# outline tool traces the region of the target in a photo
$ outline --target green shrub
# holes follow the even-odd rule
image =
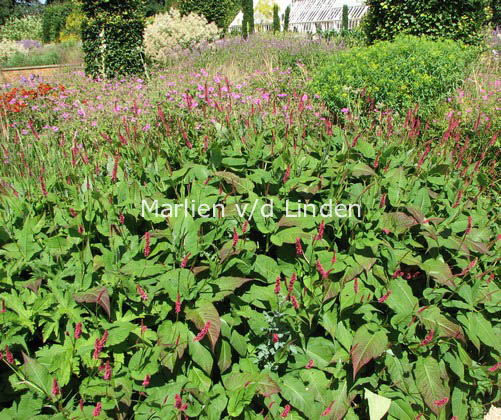
[[[291,7],[289,6],[288,5],[284,13],[284,30],[286,33],[289,29],[290,17]]]
[[[67,18],[76,10],[76,6],[70,2],[63,3],[57,3],[47,6],[44,10],[42,20],[42,39],[44,43],[59,42],[61,33],[65,30]]]
[[[7,40],[18,41],[27,39],[38,40],[42,40],[42,20],[40,15],[30,15],[28,16],[13,18],[7,20],[5,24],[0,26],[0,40]]]
[[[129,0],[125,1],[111,0],[105,3],[97,0],[84,0],[82,7],[85,17],[82,26],[82,37],[86,66],[86,73],[95,76],[100,76],[112,77],[142,73],[144,69],[144,56],[143,41],[145,25],[144,6],[144,0]]]
[[[366,24],[366,34],[371,43],[377,40],[389,40],[402,33],[420,36],[424,35],[435,38],[449,38],[467,43],[479,42],[482,38],[482,27],[487,21],[489,0],[450,0],[446,1],[434,0],[369,0],[365,3],[369,6]]]
[[[182,14],[185,15],[192,13],[205,16],[208,22],[215,22],[219,28],[225,28],[229,25],[230,21],[233,17],[233,13],[231,13],[235,8],[235,4],[240,3],[240,0],[181,0],[179,3],[179,8]]]
[[[333,56],[316,74],[313,84],[314,91],[321,95],[332,111],[338,111],[342,108],[353,108],[357,102],[362,91],[368,96],[374,99],[375,104],[402,113],[413,107],[416,102],[420,104],[421,115],[431,115],[438,101],[446,96],[463,81],[471,64],[478,54],[478,48],[468,47],[450,40],[437,41],[411,36],[403,36],[392,42],[386,41],[367,47],[360,47],[345,51]]]
[[[279,10],[279,6],[276,4],[274,4],[273,9],[273,32],[276,33],[276,32],[280,32],[280,27]]]

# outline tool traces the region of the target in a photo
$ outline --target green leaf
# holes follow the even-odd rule
[[[454,277],[448,264],[442,261],[435,259],[430,259],[419,265],[422,270],[423,270],[436,281],[440,284],[446,285],[454,289],[455,285],[453,279]]]
[[[374,393],[367,389],[365,389],[365,398],[368,400],[370,420],[379,420],[383,418],[388,411],[392,402],[390,399],[386,398]]]
[[[381,355],[385,350],[388,344],[388,340],[385,331],[379,331],[375,333],[370,332],[366,326],[362,326],[356,331],[352,344],[351,351],[353,370],[353,380],[361,368],[371,360]]]
[[[220,370],[221,373],[223,373],[231,366],[232,362],[231,347],[229,343],[226,340],[222,339],[221,342],[221,347],[218,362],[218,366]]]
[[[291,406],[302,412],[307,416],[311,409],[313,405],[313,395],[307,391],[305,385],[295,377],[289,374],[284,377],[281,384],[281,393],[285,399],[289,402]]]
[[[106,287],[102,286],[83,292],[75,294],[74,297],[75,301],[79,303],[96,303],[100,305],[104,309],[110,319],[111,315],[110,302],[108,291]]]
[[[443,407],[438,406],[436,402],[449,397],[449,392],[445,387],[442,382],[440,368],[438,363],[433,357],[427,357],[425,358],[421,357],[417,360],[414,372],[418,389],[428,407],[437,415],[439,414]]]
[[[40,364],[34,359],[31,358],[22,351],[22,355],[24,362],[24,373],[29,385],[33,386],[37,390],[44,393],[46,396],[50,396],[50,379],[48,369],[44,366]]]
[[[467,316],[470,321],[471,325],[479,339],[486,345],[495,349],[499,352],[501,352],[501,343],[498,336],[496,340],[496,334],[492,325],[481,313],[475,312],[469,312]]]
[[[194,323],[199,330],[202,330],[207,323],[210,322],[210,326],[207,335],[211,344],[213,352],[220,334],[221,321],[218,312],[212,303],[203,299],[197,308],[186,310],[186,318]]]

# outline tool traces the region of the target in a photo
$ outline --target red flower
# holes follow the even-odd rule
[[[434,401],[434,405],[441,407],[445,405],[449,402],[449,399],[447,397],[443,398],[444,399]]]
[[[465,232],[465,235],[469,235],[471,233],[472,227],[472,216],[468,216],[468,223],[467,228]]]
[[[501,362],[497,362],[496,364],[489,368],[487,369],[491,372],[494,372],[501,366]]]
[[[248,221],[246,220],[243,225],[242,228],[242,234],[245,234],[247,230],[248,226]]]
[[[274,291],[277,296],[280,292],[281,282],[281,278],[279,275],[276,279],[275,287]]]
[[[5,302],[2,298],[1,310],[0,308],[0,313],[6,313],[6,307]]]
[[[275,343],[278,343],[279,342],[279,338],[278,334],[274,333],[272,337],[272,341]]]
[[[69,209],[69,210],[72,217],[75,218],[77,215],[76,211],[72,208]]]
[[[176,394],[175,397],[175,405],[174,403],[175,408],[180,409],[182,405],[182,399],[180,395],[178,394]]]
[[[307,369],[311,369],[313,367],[314,363],[313,359],[310,359],[308,363],[306,364],[305,368]]]
[[[39,176],[40,184],[43,196],[46,197],[48,194],[46,188],[45,181],[43,175]]]
[[[98,338],[96,338],[94,348],[93,358],[97,360],[98,358],[99,360],[99,355],[103,348],[107,340],[108,336],[108,331],[106,330],[103,335],[103,337],[101,340]]]
[[[190,256],[191,256],[191,253],[189,253],[185,255],[181,263],[181,267],[183,270],[186,266]]]
[[[297,310],[299,309],[299,305],[295,296],[293,295],[291,295],[291,302],[294,308]]]
[[[151,251],[150,247],[150,243],[151,237],[149,232],[146,232],[144,235],[145,240],[144,255],[146,257],[148,257]]]
[[[150,376],[151,375],[147,374],[144,379],[142,385],[145,387],[149,386],[150,382]]]
[[[94,410],[93,411],[92,416],[94,417],[98,417],[101,413],[102,409],[102,405],[101,402],[98,402]]]
[[[57,379],[54,378],[53,381],[52,387],[51,391],[52,395],[56,396],[60,394],[60,389],[58,384]]]
[[[238,243],[239,237],[235,227],[234,226],[233,232],[233,236],[232,247],[235,247]]]
[[[336,262],[336,251],[334,251],[333,256],[331,260],[331,265],[334,265]]]
[[[124,215],[120,212],[119,216],[120,224],[122,224],[123,226],[124,222]]]
[[[296,254],[299,256],[304,254],[300,238],[298,236],[296,239]]]
[[[141,334],[144,335],[148,329],[146,325],[145,326],[144,321],[145,320],[141,319],[141,327],[140,325],[141,330]]]
[[[290,163],[287,167],[287,168],[282,180],[284,184],[286,183],[290,176],[290,170],[291,172]]]
[[[420,342],[421,346],[424,346],[430,343],[433,338],[434,334],[434,330],[432,329],[425,338],[425,339]]]
[[[105,370],[104,379],[105,381],[109,381],[110,380],[112,375],[112,371],[111,366],[109,360],[106,361]]]
[[[175,306],[175,310],[176,314],[179,314],[181,311],[181,304],[180,295],[178,292]]]
[[[378,300],[379,303],[384,303],[392,292],[391,290],[388,290],[386,294],[380,298]]]
[[[326,271],[318,259],[317,259],[316,263],[317,269],[321,276],[323,280],[327,279],[329,273]]]
[[[76,339],[80,338],[82,330],[82,323],[80,322],[76,324],[74,332],[74,338]]]
[[[387,193],[384,193],[381,198],[380,203],[380,208],[386,207],[385,206],[385,205]]]
[[[324,233],[324,229],[325,225],[323,219],[321,223],[319,226],[318,233],[316,237],[316,240],[322,240]]]
[[[289,413],[291,408],[289,404],[287,404],[284,409],[282,413],[280,415],[281,418],[285,418],[287,417]]]
[[[461,189],[458,193],[458,195],[455,203],[452,207],[452,208],[456,208],[458,207],[462,197],[463,193],[463,192]]]
[[[148,300],[148,296],[146,292],[142,289],[140,285],[136,285],[136,288],[138,293],[143,301],[146,302]]]
[[[6,359],[9,364],[14,364],[14,358],[11,352],[10,351],[8,346],[6,346],[5,349],[5,355]]]
[[[291,276],[288,288],[289,295],[292,294],[294,286],[294,284],[297,278],[295,273],[294,272]]]
[[[82,398],[81,398],[79,402],[79,406],[81,411],[83,411],[84,402]]]
[[[359,283],[358,285],[359,280],[357,276],[354,281],[354,290],[355,294],[358,294],[359,288]]]
[[[328,416],[330,414],[332,407],[334,403],[335,402],[331,402],[329,406],[325,409],[321,415],[322,416]]]
[[[193,342],[198,342],[202,340],[208,332],[209,329],[211,325],[211,323],[212,322],[208,321],[207,322],[203,328],[197,335],[197,336],[193,338]]]
[[[478,259],[476,258],[465,268],[466,269],[462,271],[459,276],[465,276],[476,264]]]
[[[115,182],[117,178],[118,164],[120,159],[120,155],[118,154],[117,154],[114,159],[114,165],[112,171],[111,181],[114,182]]]

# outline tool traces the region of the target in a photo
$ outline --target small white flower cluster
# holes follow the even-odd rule
[[[215,41],[220,36],[220,32],[217,26],[213,23],[209,24],[205,18],[192,13],[186,16],[181,16],[178,10],[172,9],[170,12],[156,15],[152,23],[146,26],[144,43],[146,55],[154,61],[161,64],[165,63],[170,59],[178,57],[186,50],[192,51],[203,43]]]
[[[6,40],[0,40],[0,64],[19,52],[24,54],[30,52],[24,46],[16,41]]]

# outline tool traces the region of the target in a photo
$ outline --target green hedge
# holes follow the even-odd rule
[[[56,3],[45,7],[44,10],[42,20],[42,39],[44,43],[58,42],[60,35],[65,29],[66,20],[71,13],[77,9],[77,6],[70,2],[66,2],[64,3]]]
[[[478,54],[479,49],[449,40],[436,41],[412,36],[401,36],[393,42],[386,41],[367,47],[354,48],[335,55],[318,71],[313,82],[315,93],[320,94],[327,103],[331,110],[335,112],[345,108],[353,109],[359,105],[361,92],[374,99],[374,103],[404,114],[408,109],[413,108],[415,103],[420,103],[421,115],[430,115],[434,110],[438,101],[446,96],[462,83],[471,64]],[[371,106],[363,101],[363,108]]]
[[[482,29],[488,20],[488,11],[490,0],[412,0],[366,0],[369,8],[365,24],[366,34],[371,43],[377,40],[387,40],[392,39],[398,34],[403,33],[420,36],[424,35],[435,38],[448,38],[469,43],[479,42],[482,38]]]
[[[232,22],[234,9],[240,5],[240,0],[180,0],[178,5],[182,14],[188,14],[192,12],[205,17],[210,22],[216,23],[219,28],[225,28]]]
[[[85,0],[82,7],[85,17],[82,27],[82,37],[86,66],[86,73],[95,76],[102,76],[111,77],[136,74],[144,72],[144,62],[143,41],[145,21],[143,0],[129,0],[125,1],[113,0],[105,2],[94,0]]]

